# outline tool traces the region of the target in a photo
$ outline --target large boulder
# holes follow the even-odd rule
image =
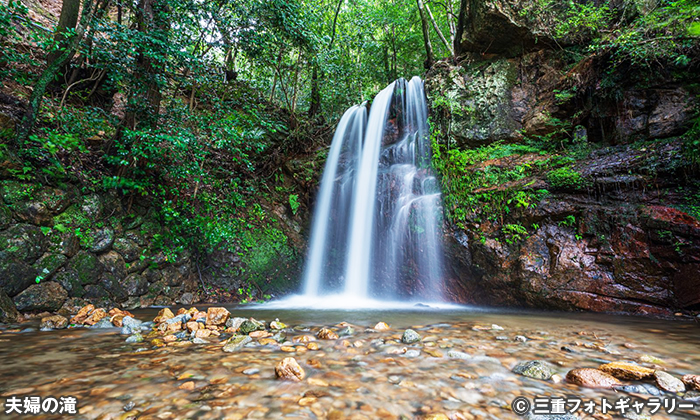
[[[84,251],[81,251],[68,262],[67,268],[76,272],[82,285],[95,284],[100,280],[101,275],[104,270],[103,266],[95,255]]]
[[[39,274],[36,268],[24,261],[5,251],[0,251],[0,287],[5,293],[11,297],[15,296],[34,283]]]
[[[20,315],[14,303],[0,287],[0,323],[16,322]]]
[[[14,302],[18,310],[23,311],[56,311],[60,309],[68,297],[68,294],[62,286],[55,282],[44,282],[32,285],[14,298]]]
[[[37,260],[44,254],[47,246],[44,235],[39,227],[27,224],[17,224],[0,233],[0,249],[29,264],[33,264]]]

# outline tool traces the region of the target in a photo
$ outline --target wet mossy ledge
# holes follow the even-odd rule
[[[23,313],[32,314],[50,312],[70,314],[89,303],[99,306],[131,309],[155,305],[190,304],[201,302],[233,302],[265,299],[295,289],[300,267],[300,256],[305,246],[304,238],[300,234],[304,220],[287,206],[273,206],[267,203],[256,203],[257,216],[252,216],[240,230],[228,233],[227,239],[203,254],[178,245],[178,240],[153,204],[125,199],[112,192],[83,192],[75,185],[47,186],[37,183],[0,179],[0,322],[15,322]]]

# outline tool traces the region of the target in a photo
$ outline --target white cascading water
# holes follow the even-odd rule
[[[334,295],[333,306],[350,306],[366,300],[438,301],[442,300],[442,247],[440,237],[442,210],[439,186],[431,168],[431,154],[425,94],[422,79],[415,77],[408,82],[401,78],[380,92],[374,99],[368,119],[365,104],[351,107],[343,116],[336,130],[324,170],[314,215],[309,252],[305,270],[303,291],[306,298]]]

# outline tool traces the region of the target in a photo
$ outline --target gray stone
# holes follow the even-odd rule
[[[403,334],[401,341],[405,344],[412,344],[420,341],[421,340],[421,336],[415,331],[411,329],[407,329]]]
[[[9,297],[14,297],[35,283],[38,273],[36,269],[26,262],[4,251],[0,251],[0,289],[3,289]]]
[[[127,276],[122,283],[123,287],[129,297],[136,297],[144,295],[148,292],[148,282],[142,275],[134,273]]]
[[[110,322],[109,317],[105,317],[89,328],[98,329],[114,328],[114,325]]]
[[[91,234],[92,242],[92,246],[90,247],[90,251],[96,253],[101,253],[106,251],[110,249],[114,243],[115,237],[114,231],[110,227],[100,229],[96,230]]]
[[[421,353],[419,350],[411,349],[405,352],[403,356],[409,358],[414,358],[419,357]]]
[[[649,384],[641,384],[637,385],[631,385],[619,386],[614,388],[615,390],[625,392],[627,393],[646,394],[654,396],[659,396],[662,394],[660,390],[654,386]]]
[[[244,370],[242,373],[246,375],[252,375],[256,374],[260,372],[260,370],[256,368],[251,368]]]
[[[188,292],[185,292],[180,298],[180,303],[184,305],[191,305],[194,303],[195,297],[192,293]]]
[[[124,341],[127,343],[139,343],[144,341],[144,338],[142,334],[138,332],[137,332],[127,337],[128,338]]]
[[[252,338],[246,335],[244,336],[234,336],[229,339],[224,346],[223,349],[224,352],[234,352],[238,351],[242,348],[247,344],[252,342]]]
[[[513,372],[527,377],[544,380],[548,380],[552,377],[554,373],[550,366],[549,366],[547,362],[537,360],[518,363],[513,369]]]
[[[103,267],[96,256],[85,251],[81,251],[72,258],[69,262],[67,268],[74,270],[77,274],[82,285],[96,284],[98,282],[103,271]]]

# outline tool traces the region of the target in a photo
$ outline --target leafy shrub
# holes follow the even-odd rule
[[[584,181],[581,175],[576,171],[570,167],[562,167],[551,171],[547,175],[547,180],[552,187],[557,188],[580,188],[584,185]]]

